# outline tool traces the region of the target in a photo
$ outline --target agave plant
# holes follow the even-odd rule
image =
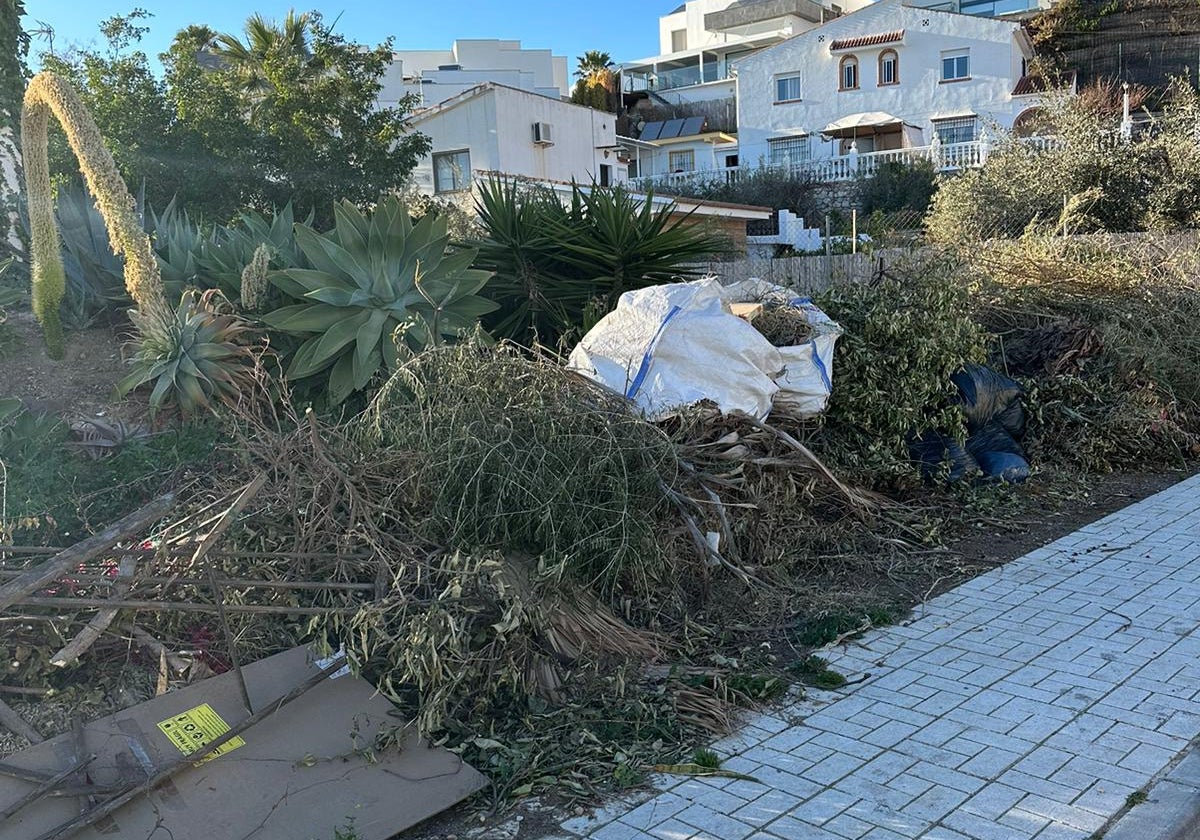
[[[201,224],[192,220],[187,211],[179,207],[173,198],[160,215],[151,210],[146,231],[151,235],[168,301],[172,303],[180,299],[186,288],[211,288],[213,284],[206,280],[201,263],[201,253],[206,241]]]
[[[190,289],[184,292],[172,318],[162,319],[134,312],[130,314],[139,332],[138,344],[132,360],[133,372],[119,383],[118,390],[121,395],[153,382],[149,403],[152,414],[167,406],[177,406],[184,415],[212,408],[215,401],[232,403],[252,385],[255,375],[255,352],[248,342],[254,326],[242,318],[223,309],[218,290],[201,291]]]
[[[268,246],[273,269],[305,268],[308,264],[296,246],[294,212],[290,203],[272,215],[266,216],[251,210],[243,211],[236,221],[230,225],[218,228],[202,250],[201,260],[204,275],[231,300],[238,301],[241,296],[241,281],[246,268],[253,260],[256,252],[262,244]],[[305,224],[311,224],[311,213]]]
[[[495,309],[495,305],[477,294],[489,279],[488,273],[470,268],[478,253],[473,248],[448,252],[449,237],[445,220],[429,214],[414,224],[403,201],[394,196],[383,199],[372,212],[364,213],[346,200],[335,206],[335,227],[329,234],[321,234],[306,225],[296,225],[296,242],[312,268],[292,268],[272,274],[272,280],[283,293],[304,302],[278,309],[263,318],[270,327],[304,339],[290,361],[286,376],[295,381],[328,372],[328,394],[331,404],[339,404],[353,392],[365,388],[382,369],[393,372],[407,355],[473,330],[480,317]]]
[[[55,214],[61,237],[63,263],[66,276],[66,292],[63,304],[63,320],[68,326],[78,329],[87,327],[107,312],[126,309],[132,304],[124,284],[124,261],[113,252],[104,220],[93,199],[81,183],[72,182],[60,187],[56,195]]]

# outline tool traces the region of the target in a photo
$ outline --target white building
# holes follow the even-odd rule
[[[1025,17],[1052,6],[1052,0],[914,0],[913,5],[940,10],[990,17]]]
[[[738,142],[736,136],[710,127],[706,118],[698,116],[664,121],[642,121],[639,125],[639,139],[619,137],[618,142],[623,146],[628,159],[630,177],[651,178],[677,173],[719,169],[738,166]]]
[[[420,107],[432,106],[486,82],[492,82],[553,98],[568,98],[571,91],[566,57],[556,56],[549,50],[522,48],[520,40],[475,39],[455,41],[450,50],[414,50],[394,52],[392,64],[385,75],[379,101],[384,106],[394,105],[407,94],[420,96]]]
[[[742,167],[766,164],[818,169],[828,179],[837,179],[852,159],[873,154],[901,159],[918,152],[935,155],[945,168],[970,164],[980,153],[980,142],[988,128],[1010,129],[1020,115],[1040,102],[1044,87],[1025,77],[1027,62],[1033,55],[1031,43],[1019,23],[903,5],[899,0],[883,0],[761,51],[740,62],[738,76],[739,151]]]
[[[659,20],[660,54],[621,64],[622,90],[630,94],[649,90],[665,101],[677,104],[723,99],[734,96],[733,73],[737,60],[840,15],[843,11],[863,6],[871,0],[847,0],[836,4],[828,0],[690,0]]]
[[[544,181],[614,184],[627,179],[627,165],[619,158],[614,115],[489,81],[411,116],[406,125],[432,138],[432,151],[416,168],[411,176],[418,189],[426,195],[464,193],[470,190],[475,177],[482,173],[496,173]]]

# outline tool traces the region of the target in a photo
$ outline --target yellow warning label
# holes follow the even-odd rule
[[[200,751],[204,746],[228,732],[230,728],[210,705],[206,703],[158,723],[158,727],[177,747],[186,756]],[[240,736],[230,739],[204,758],[197,764],[209,761],[245,745],[245,741]]]

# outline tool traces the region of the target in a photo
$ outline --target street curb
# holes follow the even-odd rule
[[[1200,836],[1200,750],[1192,748],[1183,759],[1149,789],[1147,801],[1130,809],[1103,836],[1105,840],[1186,840]]]

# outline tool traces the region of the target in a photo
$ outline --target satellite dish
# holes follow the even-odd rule
[[[647,123],[644,119],[638,121],[635,127],[640,134],[644,130]]]

